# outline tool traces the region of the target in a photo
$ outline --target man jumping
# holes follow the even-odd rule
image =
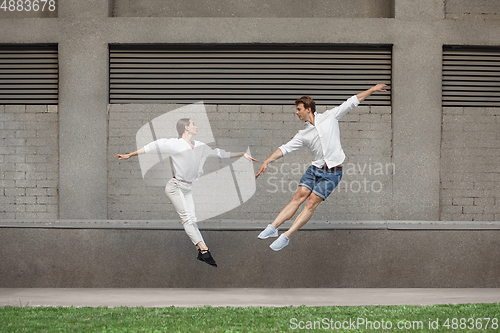
[[[378,84],[369,89],[351,97],[339,106],[320,114],[316,113],[315,101],[310,96],[303,96],[295,101],[296,113],[300,120],[306,122],[306,128],[300,131],[287,143],[281,146],[262,163],[255,177],[258,177],[266,171],[268,164],[302,147],[308,147],[313,155],[312,165],[308,168],[299,183],[299,187],[292,199],[281,211],[272,224],[270,224],[259,234],[258,238],[265,239],[271,237],[279,237],[269,246],[276,252],[288,245],[290,236],[297,231],[309,221],[318,205],[330,195],[341,180],[342,174],[342,166],[345,156],[340,140],[339,119],[350,110],[356,107],[374,92],[385,92],[386,84]],[[289,230],[278,236],[278,227],[293,216],[301,204],[307,200],[306,204],[291,226]]]

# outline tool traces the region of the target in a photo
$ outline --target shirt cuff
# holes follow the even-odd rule
[[[152,149],[150,144],[147,145],[142,148],[144,148],[144,152],[147,154],[152,153],[153,151],[153,149]]]
[[[292,151],[290,150],[289,150],[283,145],[278,148],[281,150],[281,151],[283,155],[284,156],[290,152]]]
[[[352,95],[354,96],[350,97],[354,99],[354,103],[356,107],[359,106],[360,102],[358,98],[357,99],[357,95]]]
[[[219,150],[218,154],[221,159],[229,159],[231,156],[231,152],[227,152],[223,150]]]

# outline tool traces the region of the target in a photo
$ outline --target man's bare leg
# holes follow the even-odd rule
[[[324,200],[312,192],[309,196],[309,199],[301,212],[297,217],[289,230],[279,236],[269,247],[275,251],[278,251],[289,244],[289,237],[303,226],[309,221],[318,205]]]
[[[297,217],[292,225],[289,230],[286,231],[285,234],[288,238],[294,233],[302,227],[309,221],[313,214],[315,210],[322,201],[325,201],[320,197],[312,192],[309,196],[309,199],[301,212]]]
[[[273,227],[277,228],[283,223],[291,218],[295,214],[297,210],[304,201],[311,195],[312,191],[308,188],[304,186],[299,186],[298,190],[294,195],[291,201],[285,206],[272,223]]]

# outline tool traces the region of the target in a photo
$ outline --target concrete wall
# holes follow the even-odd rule
[[[383,193],[355,193],[351,187],[352,182],[365,180],[359,169],[344,178],[350,191],[336,193],[319,209],[315,218],[321,220],[357,219],[411,221],[463,220],[483,226],[478,220],[498,220],[497,154],[499,126],[497,110],[483,108],[443,110],[441,104],[442,45],[499,46],[500,27],[494,20],[450,19],[445,8],[450,2],[430,0],[397,0],[391,5],[394,15],[335,18],[307,16],[298,20],[293,13],[275,12],[273,17],[253,17],[248,6],[238,18],[229,17],[237,11],[206,17],[182,14],[172,17],[129,17],[125,14],[112,16],[109,12],[115,3],[97,0],[60,0],[58,4],[58,18],[30,18],[2,17],[0,43],[58,43],[60,85],[58,113],[46,113],[44,108],[18,107],[0,107],[2,181],[0,219],[9,219],[17,228],[0,228],[0,253],[7,261],[0,269],[1,286],[90,286],[94,287],[181,286],[271,286],[472,287],[497,287],[498,266],[492,254],[498,247],[498,231],[319,230],[299,232],[286,250],[276,254],[270,252],[266,242],[256,242],[256,231],[205,231],[207,241],[222,268],[217,272],[194,259],[195,251],[182,230],[95,230],[77,221],[176,218],[161,189],[144,187],[136,161],[118,162],[112,158],[115,152],[135,149],[134,135],[140,125],[169,109],[169,105],[126,107],[108,105],[108,44],[113,43],[282,43],[393,44],[392,104],[390,108],[361,107],[344,118],[341,127],[348,165],[393,164],[393,173],[368,176],[367,181],[381,181]],[[209,119],[220,147],[235,151],[250,146],[253,155],[261,161],[300,128],[300,122],[288,114],[290,106],[267,107],[229,106],[208,106]],[[249,201],[222,217],[246,221],[254,217],[266,222],[273,219],[292,193],[271,193],[269,179],[275,177],[289,185],[300,177],[285,168],[310,161],[309,153],[302,151],[286,157],[274,166],[284,170],[257,180],[258,192]],[[53,229],[22,227],[29,219],[41,220],[43,212],[45,219],[75,221],[74,226],[87,229]],[[245,129],[233,134],[224,133],[221,126],[233,126],[235,122],[245,125]],[[288,264],[297,258],[302,264],[296,280],[287,279],[298,266]],[[30,128],[31,111],[35,112],[37,128]],[[145,209],[138,200],[146,198],[154,203]],[[272,132],[268,122],[277,122],[278,130]],[[31,144],[40,148],[45,154],[28,149]],[[30,183],[28,177],[47,177]],[[147,11],[142,10],[130,16],[143,16]]]
[[[171,1],[167,3],[163,1],[151,0],[134,1],[128,0],[111,0],[111,12],[113,17],[216,17],[291,18],[312,18],[316,17],[335,18],[383,18],[394,17],[394,0],[319,0],[305,0],[300,1],[294,0],[265,0],[251,1],[245,0],[239,1],[217,0],[201,0],[188,2],[184,1]]]
[[[473,1],[463,0],[445,0],[445,16],[447,19],[468,20],[500,20],[500,4],[498,1],[486,0],[477,0]]]

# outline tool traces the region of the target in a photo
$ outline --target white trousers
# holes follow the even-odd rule
[[[167,183],[165,190],[166,195],[171,201],[173,205],[180,217],[185,231],[191,240],[195,245],[201,242],[205,243],[197,225],[197,220],[195,214],[195,209],[192,194],[192,188],[191,184],[179,180],[175,178],[171,178]]]

